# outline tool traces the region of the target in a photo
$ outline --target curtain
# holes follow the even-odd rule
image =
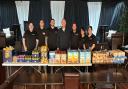
[[[29,9],[29,1],[15,1],[16,6],[17,8],[17,12],[20,25],[20,27],[22,35],[23,37],[24,31],[24,21],[28,21]]]
[[[14,24],[19,24],[18,19],[17,13],[16,10],[15,2],[13,1],[8,0],[10,1],[2,0],[0,0],[0,26],[1,24],[0,29],[9,27],[13,25]]]
[[[86,3],[88,4],[89,18],[89,26],[90,24],[93,28],[93,34],[96,35],[98,27],[100,16],[101,10],[102,2],[90,2]]]
[[[110,27],[112,29],[117,30],[118,28],[120,18],[121,18],[125,8],[125,6],[124,2],[119,2],[121,3],[117,3],[117,5],[115,7],[113,15],[111,20]]]
[[[39,22],[42,18],[45,22],[45,26],[48,27],[49,25],[49,20],[51,19],[51,15],[50,2],[49,0],[31,0],[30,3],[29,17],[29,21],[30,20],[34,21],[35,25],[35,27],[38,27],[39,26]]]
[[[111,21],[115,8],[116,3],[111,2],[111,3],[104,2],[102,5],[101,13],[100,17],[99,26],[103,25],[107,25],[110,26]],[[106,15],[106,13],[107,13],[107,14]]]
[[[74,23],[74,20],[77,24],[78,28],[78,31],[80,27],[82,27],[87,28],[88,26],[89,21],[88,20],[88,13],[87,2],[86,1],[78,0],[80,1],[76,0],[66,0],[65,3],[65,9],[64,16],[67,21],[67,25],[68,29],[71,29],[73,21]]]
[[[65,1],[51,1],[51,10],[52,18],[55,19],[56,23],[56,26],[61,26],[61,21],[64,16],[64,13]]]

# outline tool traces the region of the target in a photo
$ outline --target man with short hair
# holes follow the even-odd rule
[[[48,45],[49,51],[55,51],[57,48],[57,37],[58,29],[59,28],[55,27],[55,21],[56,20],[52,19],[50,21],[50,27],[48,29]]]
[[[95,49],[96,45],[96,38],[94,34],[92,32],[92,26],[89,26],[88,28],[88,32],[87,41],[85,43],[85,47],[86,49],[90,49],[90,51],[93,51]]]
[[[71,49],[76,50],[78,50],[79,46],[79,39],[80,37],[78,32],[76,23],[74,22],[72,25],[71,38]]]
[[[57,40],[57,48],[58,50],[67,51],[68,48],[69,50],[70,46],[70,32],[66,27],[66,20],[64,19],[63,18],[61,22],[62,26],[59,30]]]

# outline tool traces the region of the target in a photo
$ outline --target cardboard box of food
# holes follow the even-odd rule
[[[41,63],[45,64],[48,63],[48,59],[47,52],[42,52],[41,55],[41,61],[40,59]]]
[[[39,51],[38,50],[34,50],[33,52],[32,50],[32,62],[40,62],[40,58]]]
[[[88,51],[81,50],[80,53],[80,63],[83,64],[91,64],[91,53],[92,52]]]
[[[95,63],[98,64],[102,64],[111,63],[111,60],[108,59],[110,59],[109,56],[109,52],[103,51],[95,51],[94,53],[93,51],[92,57],[92,61],[94,65]]]
[[[61,51],[61,64],[66,64],[67,62],[67,55],[65,51]]]
[[[49,51],[49,63],[53,64],[55,61],[55,51]]]
[[[8,46],[10,47],[3,48],[3,62],[12,62],[13,60],[13,55],[12,54],[14,53],[12,53],[14,49],[12,46]]]
[[[56,64],[60,64],[61,62],[61,55],[60,51],[56,51],[55,54],[55,59],[54,63]]]
[[[78,50],[68,50],[68,54],[67,52],[68,58],[68,62],[67,63],[71,64],[75,64],[79,63],[79,54]]]
[[[25,62],[25,55],[18,55],[17,62]]]

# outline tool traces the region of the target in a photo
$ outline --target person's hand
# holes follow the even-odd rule
[[[57,52],[59,49],[60,48],[57,48]]]
[[[34,49],[35,50],[37,50],[36,46]]]
[[[89,50],[92,51],[92,48],[90,46]]]

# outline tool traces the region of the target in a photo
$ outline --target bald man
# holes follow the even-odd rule
[[[63,18],[61,22],[62,26],[59,30],[57,38],[57,48],[58,50],[67,51],[68,48],[69,50],[70,44],[70,32],[66,27],[66,20],[64,19]]]

